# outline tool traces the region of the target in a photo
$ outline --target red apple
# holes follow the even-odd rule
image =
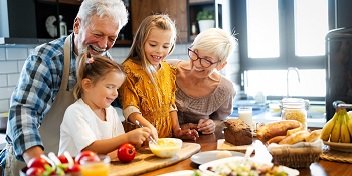
[[[134,159],[136,154],[136,150],[134,146],[131,144],[127,143],[122,145],[121,145],[118,150],[118,154],[117,152],[118,157],[121,162],[126,162],[124,163],[130,162]]]

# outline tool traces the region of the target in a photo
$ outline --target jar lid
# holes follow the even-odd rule
[[[281,104],[282,102],[282,107],[295,108],[305,108],[305,104],[306,104],[304,99],[298,98],[284,98],[283,100],[282,98]]]

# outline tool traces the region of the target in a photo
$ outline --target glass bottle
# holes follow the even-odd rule
[[[65,22],[63,20],[63,16],[61,15],[59,15],[60,20],[59,24],[60,28],[60,37],[67,36],[67,26]]]
[[[306,106],[307,102],[303,99],[295,98],[284,98],[282,101],[282,111],[281,115],[282,119],[287,120],[296,120],[302,123],[303,127],[303,129],[307,129],[307,111]]]

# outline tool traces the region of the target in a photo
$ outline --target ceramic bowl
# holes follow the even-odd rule
[[[159,138],[156,144],[151,141],[149,141],[149,147],[152,152],[152,153],[161,158],[168,158],[173,157],[181,150],[182,144],[182,140],[175,138]]]

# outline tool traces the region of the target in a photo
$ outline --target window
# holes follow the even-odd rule
[[[239,41],[241,63],[242,83],[241,87],[245,90],[246,93],[254,95],[258,92],[262,92],[269,96],[277,96],[282,97],[287,95],[306,98],[315,97],[319,97],[323,101],[326,93],[325,72],[325,36],[330,28],[329,25],[334,23],[329,20],[334,13],[328,13],[330,9],[334,9],[332,1],[328,0],[294,0],[290,1],[282,0],[245,0],[245,4],[237,2],[239,6],[245,6],[245,11],[235,19],[241,20],[241,31]],[[287,73],[289,67],[298,68],[300,77],[300,82],[296,79],[292,79],[292,72]]]
[[[279,57],[279,48],[280,50],[279,41],[279,28],[278,5],[278,0],[247,0],[247,17],[248,21],[247,25],[248,43],[248,58],[260,58],[275,57]]]

